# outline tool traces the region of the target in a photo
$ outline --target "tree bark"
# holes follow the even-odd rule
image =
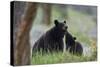
[[[24,11],[23,15],[22,13],[19,23],[20,22],[18,26],[18,31],[16,33],[16,42],[15,40],[16,44],[15,42],[16,45],[14,53],[14,65],[27,65],[31,64],[31,49],[29,41],[29,36],[30,30],[32,26],[32,23],[36,15],[37,5],[36,3],[29,3],[31,2],[27,3],[26,8]]]

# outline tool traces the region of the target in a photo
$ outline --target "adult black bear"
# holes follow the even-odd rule
[[[76,37],[74,37],[67,31],[65,35],[65,40],[66,46],[66,50],[69,50],[69,52],[77,55],[82,55],[83,51],[83,48],[81,44],[77,41],[75,41],[76,39]]]
[[[63,44],[64,46],[63,42],[63,38],[67,29],[66,22],[67,21],[62,22],[62,23],[57,20],[54,21],[55,26],[49,30],[38,39],[35,43],[33,47],[33,51],[35,51],[33,53],[37,51],[47,52],[50,51],[48,52],[57,51],[63,51]]]

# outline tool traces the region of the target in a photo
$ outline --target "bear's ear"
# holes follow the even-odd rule
[[[63,22],[66,24],[66,21]]]
[[[76,37],[73,37],[74,40],[76,40]]]
[[[54,24],[57,26],[59,24],[58,20],[54,20]]]

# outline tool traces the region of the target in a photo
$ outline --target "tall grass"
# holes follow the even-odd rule
[[[63,52],[59,52],[47,53],[43,54],[40,52],[35,53],[35,54],[32,59],[32,64],[51,64],[60,63],[64,63],[77,62],[81,62],[94,61],[96,60],[95,55],[89,56],[91,57],[86,56],[82,56],[84,55],[80,56],[74,55],[70,53],[68,51],[64,53]]]

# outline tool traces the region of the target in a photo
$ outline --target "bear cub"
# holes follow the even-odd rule
[[[66,46],[66,50],[69,50],[70,53],[77,55],[82,55],[83,51],[83,47],[82,47],[81,43],[77,42],[79,41],[75,41],[76,39],[76,37],[74,37],[67,31],[65,35],[65,40]]]
[[[38,39],[33,46],[33,53],[37,51],[47,52],[50,51],[48,52],[57,51],[63,51],[63,46],[64,46],[63,42],[63,38],[67,29],[66,22],[67,21],[59,22],[58,20],[54,20],[54,25],[55,23],[54,27],[49,30]]]

